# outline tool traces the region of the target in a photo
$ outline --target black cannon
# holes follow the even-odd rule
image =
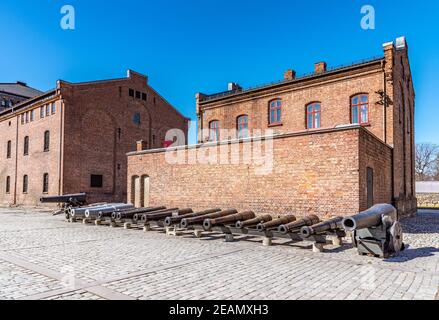
[[[255,227],[259,224],[263,224],[267,222],[272,221],[273,219],[271,215],[264,215],[262,216],[256,217],[256,218],[243,221],[244,220],[238,221],[237,220],[235,227],[239,229],[254,227]]]
[[[74,206],[81,206],[87,203],[87,196],[84,192],[79,194],[71,194],[59,196],[45,196],[40,198],[40,202],[43,203],[51,203],[66,204]]]
[[[133,222],[136,223],[145,223],[147,220],[148,212],[145,212],[141,213],[136,213],[133,217]],[[179,210],[179,208],[169,208],[165,209],[164,209],[157,211],[153,212],[155,213],[174,212],[175,212]]]
[[[296,233],[300,232],[301,228],[305,226],[311,226],[319,223],[320,221],[319,217],[315,215],[309,215],[311,216],[304,217],[304,218],[297,221],[286,224],[280,225],[278,229],[278,232],[282,234],[292,233]]]
[[[210,219],[205,219],[203,223],[204,230],[206,231],[210,231],[213,227],[221,225],[231,224],[235,224],[237,221],[246,220],[252,219],[255,218],[255,213],[251,211],[247,211],[247,212],[240,213],[223,217],[216,218]]]
[[[257,230],[261,231],[274,229],[279,227],[281,225],[290,223],[295,221],[298,219],[293,215],[287,215],[280,218],[267,222],[258,224],[257,226]]]
[[[211,209],[199,212],[193,213],[189,213],[189,214],[171,217],[167,217],[164,224],[168,227],[173,225],[178,224],[184,219],[187,218],[191,218],[195,217],[204,216],[208,214],[219,212],[222,210],[218,208],[214,209]]]
[[[143,214],[141,220],[142,223],[145,223],[153,221],[160,221],[165,219],[168,217],[184,215],[186,214],[193,213],[193,210],[189,208],[185,208],[187,209],[173,210],[169,210],[161,212],[155,212],[151,213]]]
[[[117,220],[128,219],[133,219],[134,215],[137,214],[144,213],[148,213],[157,212],[162,210],[166,210],[166,207],[150,207],[148,208],[135,209],[127,210],[122,210],[116,213],[116,218]]]
[[[343,217],[337,217],[332,219],[310,226],[305,226],[301,228],[300,232],[302,237],[306,238],[310,238],[311,236],[328,233],[329,232],[336,232],[342,230],[343,228],[342,221],[343,223]]]
[[[392,205],[386,204],[378,204],[367,210],[351,217],[345,218],[342,223],[345,230],[353,233],[353,245],[357,248],[360,255],[371,255],[376,257],[387,258],[392,255],[404,250],[403,235],[402,227],[398,219],[397,210]]]
[[[183,228],[187,228],[191,225],[201,224],[203,223],[205,219],[213,219],[227,216],[239,213],[236,209],[230,209],[232,210],[227,210],[219,212],[209,214],[202,216],[187,218],[182,219],[181,223],[181,227]]]

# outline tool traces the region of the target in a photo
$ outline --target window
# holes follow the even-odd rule
[[[146,93],[142,93],[142,100],[145,101],[147,100],[147,94]]]
[[[10,176],[7,176],[6,179],[6,193],[9,194],[10,192]]]
[[[237,135],[238,139],[246,138],[249,136],[248,121],[248,116],[246,115],[242,115],[237,118]]]
[[[53,116],[56,112],[56,105],[57,104],[53,103],[51,105],[51,113]]]
[[[269,124],[272,125],[280,125],[282,120],[282,102],[280,99],[276,99],[276,100],[271,101],[269,105]]]
[[[10,159],[11,157],[11,143],[13,142],[9,141],[7,143],[7,158]]]
[[[44,106],[40,107],[40,118],[44,118],[45,116],[44,111],[44,107],[42,107]]]
[[[130,97],[134,97],[134,90],[133,89],[129,89],[129,95]]]
[[[35,112],[34,110],[31,110],[30,115],[30,119],[31,123],[33,120],[34,122]]]
[[[21,114],[21,124],[23,125],[25,122],[25,115],[23,114]]]
[[[27,193],[28,191],[28,177],[29,176],[25,175],[23,177],[23,193]]]
[[[355,124],[368,124],[369,122],[369,104],[368,95],[366,94],[360,94],[351,98],[351,107],[352,123]]]
[[[27,135],[24,139],[24,156],[27,156],[29,153],[29,138]]]
[[[141,117],[140,113],[135,113],[133,117],[133,123],[137,125],[140,125],[141,123]]]
[[[43,193],[48,193],[49,191],[49,174],[47,173],[46,172],[43,176]]]
[[[50,115],[50,105],[46,105],[45,110],[45,115],[48,116]]]
[[[91,188],[102,188],[103,186],[103,176],[101,175],[91,175],[91,180],[90,184]]]
[[[319,102],[315,102],[308,105],[307,106],[307,129],[316,129],[321,127],[321,103]]]
[[[141,97],[141,92],[137,91],[136,92],[136,99],[140,99]]]
[[[47,130],[44,134],[44,152],[48,152],[50,149],[50,132],[48,131]]]
[[[219,121],[215,120],[209,123],[209,141],[219,141],[220,137],[219,126]]]
[[[26,112],[25,115],[25,122],[28,123],[29,121],[29,112]]]

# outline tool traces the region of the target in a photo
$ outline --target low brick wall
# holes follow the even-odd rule
[[[439,193],[418,193],[417,196],[418,203],[418,207],[423,208],[438,208],[439,210]]]
[[[246,164],[241,161],[237,164],[209,164],[191,163],[171,164],[166,161],[166,154],[163,150],[147,151],[129,154],[128,159],[128,199],[136,203],[135,194],[144,192],[150,206],[163,205],[170,207],[188,207],[198,210],[210,208],[235,208],[240,211],[251,210],[258,214],[271,214],[275,215],[293,213],[300,216],[313,213],[325,217],[336,215],[350,215],[364,209],[365,203],[366,167],[373,167],[376,176],[374,180],[375,203],[391,202],[391,149],[361,128],[351,128],[281,136],[273,139],[273,169],[265,174],[257,174],[258,166],[254,164],[262,158],[257,158],[251,163]],[[193,159],[195,154],[219,154],[223,145],[213,145],[193,146],[178,150],[187,159]],[[135,177],[148,177],[149,191],[133,183]],[[232,142],[233,148],[238,148],[241,153],[251,142]],[[360,143],[368,147],[360,149]],[[225,155],[230,159],[230,151]]]

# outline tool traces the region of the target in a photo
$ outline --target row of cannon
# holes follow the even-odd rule
[[[172,227],[189,230],[199,228],[205,231],[212,231],[216,228],[227,228],[229,232],[244,231],[251,231],[255,233],[276,235],[281,236],[294,235],[294,239],[321,239],[326,235],[346,236],[346,232],[351,232],[354,246],[358,248],[359,253],[383,257],[387,257],[404,249],[402,228],[398,220],[397,211],[392,205],[380,204],[358,214],[348,217],[337,217],[323,221],[316,215],[309,215],[298,219],[295,215],[287,215],[276,218],[271,215],[262,215],[258,216],[252,211],[239,212],[235,209],[224,210],[216,208],[195,212],[189,208],[168,208],[163,206],[146,208],[134,208],[132,204],[118,203],[106,203],[78,206],[73,205],[85,201],[84,195],[63,196],[62,198],[51,197],[47,202],[62,201],[66,204],[64,211],[67,219],[80,219],[101,221],[105,220],[116,221],[129,221],[137,225],[146,225],[155,222],[165,227]]]

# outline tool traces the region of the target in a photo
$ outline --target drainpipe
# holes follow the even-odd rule
[[[384,98],[383,107],[383,122],[384,142],[387,143],[387,108],[388,104],[387,93],[387,85],[385,67],[385,61],[382,61],[383,77],[384,78],[383,85]]]
[[[19,121],[20,115],[17,115],[16,120],[17,118],[16,125],[16,145],[15,164],[15,172],[14,191],[13,205],[17,205],[17,188],[18,170],[18,137],[19,133],[18,131],[19,125]]]
[[[58,194],[62,196],[63,190],[63,176],[62,178],[63,170],[63,155],[64,135],[64,125],[63,127],[64,121],[64,111],[65,103],[64,99],[60,99],[60,140],[59,157],[59,161],[58,184],[59,182],[58,189]]]

